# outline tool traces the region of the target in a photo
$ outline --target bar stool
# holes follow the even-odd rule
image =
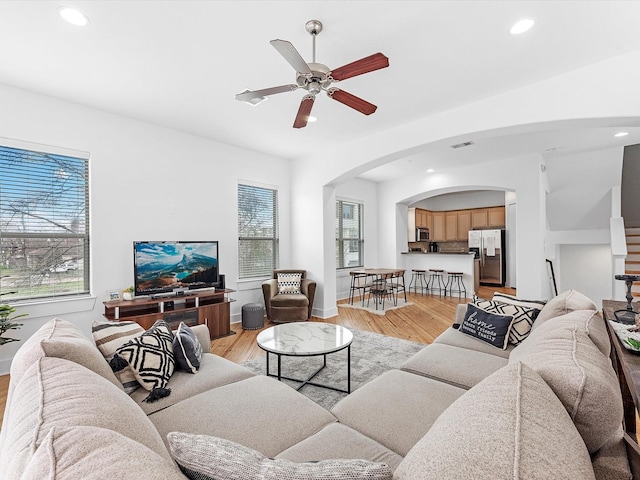
[[[466,298],[466,288],[463,281],[463,272],[448,272],[448,278],[447,283],[445,289],[445,296],[448,289],[449,294],[458,293],[459,298],[463,298],[461,296],[462,293]],[[454,287],[458,287],[455,290]]]
[[[424,295],[425,289],[428,293],[428,283],[426,275],[426,270],[420,269],[412,269],[412,276],[409,287],[409,292],[411,292],[412,287],[417,295],[417,288],[421,289],[421,294]],[[421,285],[418,287],[418,281]]]
[[[429,269],[429,276],[427,284],[427,292],[435,292],[437,291],[440,296],[445,295],[446,297],[446,286],[443,275],[445,273],[443,269]]]

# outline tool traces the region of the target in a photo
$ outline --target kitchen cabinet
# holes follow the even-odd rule
[[[488,226],[488,220],[487,209],[473,209],[472,211],[471,220],[472,228],[482,228]]]
[[[445,214],[445,241],[454,241],[458,239],[458,216],[457,211],[446,211]]]
[[[471,210],[463,210],[457,212],[457,240],[464,241],[468,241],[468,231],[471,230]]]
[[[493,207],[476,209],[472,209],[471,224],[472,229],[477,228],[500,227],[505,227],[505,207],[500,206],[498,207]]]
[[[432,212],[433,222],[433,233],[431,237],[433,241],[445,241],[445,212]]]
[[[488,223],[488,227],[504,227],[506,223],[505,220],[505,207],[493,207],[487,209]]]
[[[415,221],[416,227],[423,228],[429,228],[428,225],[428,211],[426,210],[416,208],[415,211]]]

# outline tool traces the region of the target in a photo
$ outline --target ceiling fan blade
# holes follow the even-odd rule
[[[284,40],[276,39],[269,42],[278,51],[297,72],[310,75],[312,73],[310,68],[299,53],[291,43]]]
[[[243,101],[250,103],[254,103],[263,99],[268,96],[276,94],[295,90],[299,88],[299,86],[295,84],[288,84],[290,85],[285,85],[258,90],[253,91],[251,90],[246,90],[242,92],[235,95],[236,100]]]
[[[389,59],[381,53],[377,53],[361,59],[333,70],[330,74],[333,79],[339,81],[380,69],[385,68],[389,66]]]
[[[327,93],[329,97],[354,109],[366,115],[371,115],[377,110],[377,106],[370,103],[352,94],[336,88],[331,88]]]
[[[294,122],[293,128],[302,128],[306,126],[308,121],[309,116],[314,103],[315,97],[312,95],[305,95],[302,100]]]

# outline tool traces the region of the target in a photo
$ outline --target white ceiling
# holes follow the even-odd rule
[[[293,160],[334,145],[360,138],[625,53],[640,49],[640,1],[203,1],[172,0],[158,1],[2,0],[0,6],[0,82],[192,134]],[[295,71],[268,42],[276,38],[290,40],[307,61],[311,61],[311,38],[304,28],[307,20],[320,19],[325,27],[317,39],[317,61],[334,68],[379,51],[389,57],[391,67],[340,82],[339,87],[379,106],[376,113],[367,117],[322,95],[312,109],[318,121],[300,130],[291,128],[303,91],[278,94],[255,108],[235,100],[233,95],[247,88],[260,89],[295,82]],[[480,161],[501,156],[562,151],[640,143],[640,124],[628,125],[632,134],[620,140],[611,137],[620,124],[610,124],[595,128],[573,128],[482,139],[457,157],[466,161]],[[451,146],[443,143],[362,176],[372,180],[390,179],[406,167],[437,168],[436,162],[447,162]],[[56,9],[61,5],[75,6],[91,18],[88,27],[74,27],[62,21]],[[507,33],[511,25],[522,17],[536,18],[534,29],[518,37]]]

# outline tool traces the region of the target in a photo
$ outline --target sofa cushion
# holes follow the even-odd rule
[[[283,294],[278,294],[271,298],[271,307],[273,308],[284,307],[289,308],[308,307],[309,303],[309,299],[305,295],[297,294],[291,294],[285,293]]]
[[[168,436],[171,453],[183,472],[190,478],[196,480],[359,480],[391,480],[392,473],[387,464],[351,459],[334,459],[315,462],[295,463],[285,459],[271,459],[254,450],[222,438],[176,432],[171,432]]]
[[[330,413],[306,397],[285,384],[269,377],[259,375],[201,393],[172,406],[151,414],[149,418],[156,427],[161,437],[165,439],[168,433],[178,431],[221,437],[241,444],[259,451],[268,457],[274,457],[286,449],[308,437],[336,420]],[[206,411],[207,421],[202,422],[202,415],[191,414],[186,416],[183,412],[199,412]]]
[[[440,343],[429,345],[414,355],[403,364],[401,370],[442,381],[461,388],[468,389],[480,382],[485,378],[506,365],[508,360],[498,356]]]
[[[523,341],[529,334],[533,324],[541,309],[510,303],[505,303],[501,301],[490,301],[482,299],[475,299],[474,304],[480,308],[488,312],[500,315],[509,315],[513,316],[513,322],[509,331],[509,343],[516,345]]]
[[[545,322],[535,330],[541,329],[548,333],[558,329],[572,328],[574,326],[579,330],[585,333],[598,348],[607,358],[611,352],[611,344],[604,319],[600,315],[597,311],[591,310],[576,310],[566,314],[556,317]]]
[[[177,367],[186,372],[195,374],[200,367],[202,355],[202,348],[194,332],[183,322],[181,322],[175,334],[173,342],[173,349]]]
[[[172,461],[159,455],[145,446],[114,431],[96,427],[77,426],[73,427],[52,427],[36,451],[21,480],[40,480],[44,479],[69,480],[96,478],[143,478],[147,480],[184,480],[185,478]]]
[[[288,273],[278,272],[277,275],[277,280],[278,294],[301,294],[301,287],[302,273]]]
[[[149,392],[141,388],[129,395],[147,415],[151,414],[194,396],[212,389],[246,379],[255,376],[252,372],[240,365],[213,354],[204,354],[202,358],[199,373],[195,375],[179,370],[175,371],[168,383],[168,387],[172,390],[171,395],[159,399],[153,402],[143,402]]]
[[[333,407],[332,412],[340,422],[362,433],[402,456],[406,455],[411,448],[428,430],[441,413],[455,400],[466,392],[466,390],[435,380],[399,370],[390,370],[356,390]]]
[[[490,354],[506,358],[508,358],[515,345],[508,345],[505,350],[498,349],[489,344],[478,339],[465,334],[454,328],[451,327],[446,330],[433,341],[433,344],[440,343],[458,347]]]
[[[123,391],[97,374],[73,362],[59,358],[41,357],[24,375],[15,390],[15,398],[21,400],[12,402],[11,413],[2,425],[3,434],[6,429],[0,462],[8,479],[19,478],[34,453],[53,426],[69,427],[92,426],[113,430],[142,444],[169,460],[169,455],[158,433],[149,419]]]
[[[474,304],[469,304],[464,318],[459,328],[460,332],[471,336],[485,342],[494,347],[505,350],[508,343],[510,330],[514,321],[513,315],[505,315],[485,310]]]
[[[556,317],[569,313],[575,310],[597,310],[597,308],[591,300],[583,294],[575,290],[568,290],[559,294],[548,302],[543,308],[534,323],[534,329],[550,319]]]
[[[368,437],[347,426],[340,423],[331,423],[318,432],[284,451],[275,457],[297,462],[303,462],[342,458],[361,459],[385,463],[394,471],[402,460],[401,456]]]
[[[173,333],[165,321],[158,319],[151,328],[139,336],[132,339],[117,349],[110,363],[114,372],[130,367],[141,386],[151,392],[145,401],[152,402],[169,395],[171,390],[166,388],[170,378],[175,368],[175,358],[173,352]]]
[[[608,358],[604,356],[584,331],[577,324],[570,324],[565,328],[546,328],[546,324],[533,331],[528,340],[513,350],[508,363],[523,362],[535,370],[551,388],[564,405],[588,449],[593,454],[618,432],[623,416],[622,398],[616,376]]]
[[[632,480],[632,476],[629,463],[629,459],[626,448],[626,444],[623,438],[623,430],[621,425],[618,435],[605,444],[592,458],[592,465],[597,480]]]
[[[12,384],[16,384],[30,366],[43,356],[62,358],[72,361],[97,373],[117,386],[122,387],[120,382],[113,373],[93,342],[87,338],[77,326],[65,320],[55,318],[47,322],[28,338],[16,353],[11,364],[11,376]]]
[[[442,414],[427,433],[408,453],[394,474],[394,480],[446,480],[545,479],[582,480],[595,479],[589,454],[566,411],[553,392],[532,369],[520,363],[513,363],[495,373],[463,395]]]
[[[145,331],[140,325],[135,322],[128,321],[120,322],[94,321],[92,324],[92,332],[95,344],[98,348],[107,362],[111,361],[116,350],[130,340],[140,335]],[[116,372],[116,376],[123,386],[126,393],[130,393],[136,390],[140,386],[133,372],[129,367]]]

